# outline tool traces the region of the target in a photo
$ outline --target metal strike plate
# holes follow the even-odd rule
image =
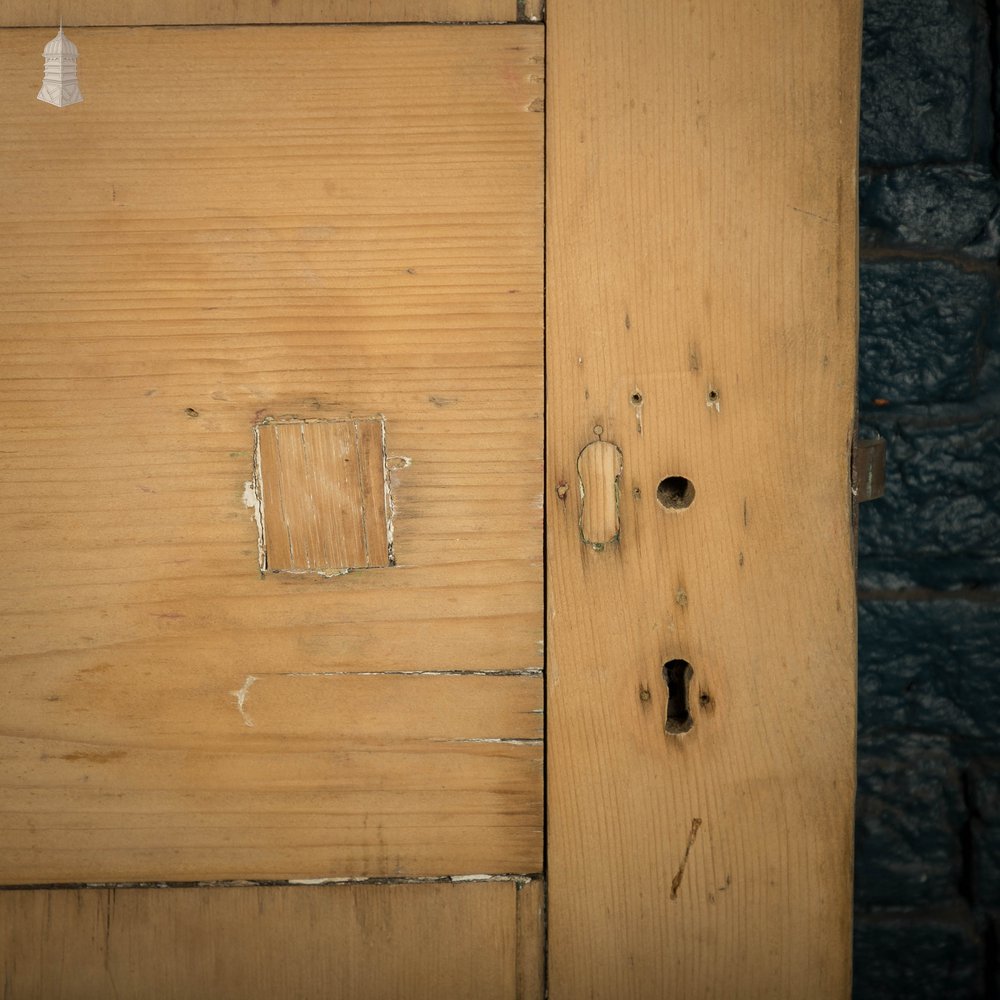
[[[886,450],[884,439],[855,439],[852,467],[852,491],[857,502],[863,502],[881,498],[885,491]]]

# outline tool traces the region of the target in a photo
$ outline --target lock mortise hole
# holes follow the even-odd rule
[[[681,476],[669,476],[660,481],[657,487],[656,494],[657,500],[664,508],[674,510],[686,509],[692,504],[695,497],[695,490],[691,481]]]
[[[688,697],[690,683],[693,676],[693,671],[689,662],[683,659],[671,659],[663,665],[663,675],[667,688],[667,708],[664,728],[667,735],[680,735],[689,732],[693,725],[693,718],[689,710]]]

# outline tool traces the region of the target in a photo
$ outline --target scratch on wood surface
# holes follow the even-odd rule
[[[787,207],[794,211],[831,225],[837,225],[836,221],[819,214],[804,209],[793,205],[788,205]]]
[[[693,818],[684,853],[679,867],[671,883],[670,898],[673,900],[677,898],[678,891],[683,878],[690,853],[702,822],[701,818]]]
[[[255,725],[252,719],[249,715],[246,709],[246,700],[250,689],[258,678],[253,675],[247,675],[243,685],[240,689],[229,692],[235,699],[237,708],[245,726],[252,727]]]

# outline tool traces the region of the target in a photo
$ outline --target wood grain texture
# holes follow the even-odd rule
[[[384,421],[377,419],[314,421],[285,421],[263,424],[255,428],[254,507],[259,509],[260,569],[273,572],[317,573],[332,577],[355,569],[388,568],[392,563],[390,531],[391,513],[384,445]]]
[[[542,868],[542,682],[540,676],[471,675],[240,673],[235,665],[192,678],[179,668],[171,676],[138,665],[127,668],[97,667],[66,678],[9,670],[9,720],[4,727],[0,828],[0,882],[11,884],[112,881],[271,879],[530,872]]]
[[[518,883],[517,904],[517,973],[516,994],[517,1000],[545,1000],[546,943],[545,926],[545,879],[536,878]]]
[[[208,996],[216,1000],[271,1000],[276,997],[339,1000],[534,1000],[534,995],[517,993],[517,884],[509,881],[486,883],[146,889],[142,888],[21,891],[0,892],[0,958],[8,1000],[91,1000],[111,996],[174,1000]]]
[[[583,543],[599,550],[617,540],[620,529],[621,478],[623,469],[621,451],[617,446],[609,442],[598,440],[585,445],[577,459],[577,467],[580,538]]]
[[[266,733],[243,726],[233,700],[248,676],[389,671],[538,670],[542,655],[542,116],[529,110],[542,88],[541,28],[517,27],[78,30],[84,103],[58,110],[35,100],[45,32],[0,33],[4,242],[0,248],[3,555],[1,677],[19,709],[1,724],[4,879],[17,881],[538,871],[541,816],[536,746],[433,744],[415,758],[391,740],[411,727],[405,700],[370,708],[388,738],[384,756],[339,745],[334,713],[306,739],[291,716]],[[395,567],[336,577],[258,573],[257,527],[243,497],[253,474],[254,428],[269,417],[348,419],[383,415],[395,512]],[[524,678],[484,678],[501,718]],[[341,754],[349,760],[356,795],[337,827]],[[434,805],[414,824],[407,802],[434,774]],[[465,679],[449,677],[435,688],[444,703],[464,704]],[[300,690],[291,679],[251,691],[251,707],[259,693]],[[468,738],[517,735],[489,725]]]
[[[65,26],[106,26],[329,23],[512,22],[518,20],[517,0],[6,0],[0,10],[0,26],[58,26],[61,16]],[[541,20],[541,12],[534,8],[530,20]]]
[[[860,22],[858,2],[772,0],[754,4],[628,2],[587,6],[556,0],[548,3],[548,210],[549,643],[548,647],[549,987],[551,998],[846,997],[849,992],[855,693],[855,621],[850,529],[849,455],[854,411],[856,311],[855,163]],[[574,482],[577,457],[599,427],[624,453],[620,540],[600,552],[581,543]],[[691,664],[689,732],[667,735],[664,665],[675,658]],[[689,478],[696,496],[687,508],[665,509],[656,499],[658,483],[669,476]]]

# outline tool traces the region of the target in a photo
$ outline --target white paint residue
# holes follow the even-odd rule
[[[261,574],[266,571],[266,543],[264,527],[262,480],[260,464],[259,428],[254,427],[254,440],[252,480],[245,483],[244,488],[243,499],[244,505],[253,511],[258,534],[258,563]]]
[[[247,481],[244,485],[243,501],[245,506],[250,509],[254,510],[256,516],[260,509],[260,503],[252,481]]]
[[[250,689],[258,678],[253,675],[247,675],[243,685],[240,689],[229,692],[236,700],[236,705],[245,726],[252,728],[255,724],[246,709],[246,701]]]
[[[541,746],[545,743],[542,739],[522,738],[460,738],[435,742],[463,743],[486,744],[497,744],[521,746]]]
[[[262,506],[259,495],[252,480],[244,483],[243,501],[246,507],[253,511],[255,523],[257,528],[258,560],[260,571],[264,571],[266,563],[266,553],[264,541]]]
[[[391,479],[386,437],[386,420],[380,417],[383,469],[384,497],[386,516],[386,529],[388,564],[393,567],[396,563],[394,545],[394,525],[395,507],[391,489]],[[407,468],[410,464],[410,459],[404,457],[402,467]]]

